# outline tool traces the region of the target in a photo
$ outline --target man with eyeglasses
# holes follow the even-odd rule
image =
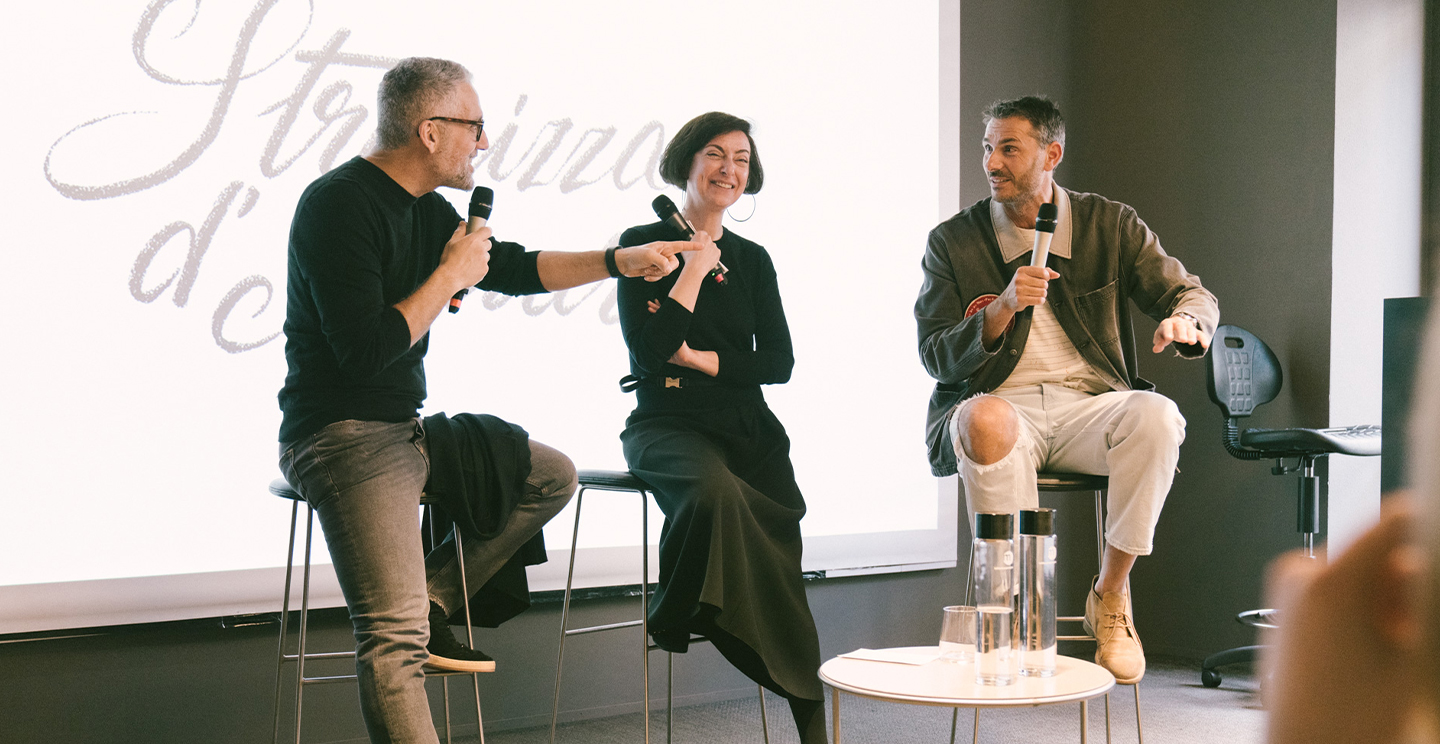
[[[517,296],[554,291],[617,276],[663,276],[678,266],[676,251],[697,249],[697,243],[675,242],[589,252],[528,252],[520,245],[492,240],[489,227],[468,234],[458,212],[434,190],[441,185],[466,190],[474,186],[473,157],[488,147],[479,100],[464,66],[444,60],[411,57],[386,73],[379,88],[377,150],[342,164],[313,182],[301,196],[292,222],[288,255],[288,302],[285,326],[288,373],[281,392],[280,466],[288,481],[316,508],[353,623],[362,711],[372,742],[437,742],[423,685],[425,668],[466,672],[493,671],[496,663],[483,652],[460,645],[448,624],[463,602],[455,550],[448,542],[423,555],[418,514],[422,491],[440,492],[464,531],[466,585],[472,592],[493,576],[568,502],[576,487],[576,470],[566,455],[528,438],[524,430],[490,416],[416,417],[426,394],[423,360],[428,347],[428,329],[458,291],[473,286]]]

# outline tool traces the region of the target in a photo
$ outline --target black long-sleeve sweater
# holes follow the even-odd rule
[[[788,382],[794,365],[792,342],[780,297],[774,266],[765,249],[727,229],[717,242],[723,263],[730,269],[728,285],[720,286],[706,279],[698,295],[693,313],[667,295],[681,274],[678,270],[655,283],[636,278],[619,279],[618,304],[621,326],[630,354],[632,375],[652,380],[667,377],[697,380],[708,384],[666,389],[661,382],[643,385],[637,391],[637,411],[720,408],[732,405],[764,402],[759,385]],[[693,349],[717,352],[720,373],[711,381],[701,372],[667,363],[684,341]],[[626,229],[619,243],[627,247],[659,240],[679,240],[681,236],[662,222]],[[646,305],[651,300],[661,301],[660,309],[652,314]]]
[[[278,397],[283,416],[278,440],[291,443],[334,422],[347,419],[399,422],[415,417],[427,395],[423,359],[428,349],[428,334],[412,346],[408,324],[395,305],[415,291],[438,267],[443,250],[461,218],[448,201],[433,191],[417,199],[371,162],[358,156],[320,177],[301,195],[291,227],[288,255],[286,338],[287,377]],[[536,255],[517,244],[492,241],[488,274],[478,287],[514,295],[544,293],[536,268]]]

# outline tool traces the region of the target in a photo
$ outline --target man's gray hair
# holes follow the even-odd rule
[[[986,108],[982,115],[986,126],[991,120],[1015,117],[1023,118],[1030,122],[1044,146],[1053,143],[1065,144],[1065,127],[1064,120],[1057,106],[1048,98],[1040,96],[1028,96],[1017,99],[996,101]]]
[[[417,136],[419,121],[432,115],[434,107],[444,100],[459,84],[470,81],[470,72],[458,63],[437,58],[411,57],[401,61],[383,75],[378,92],[378,118],[377,131],[378,145],[381,150],[393,150],[406,146],[412,137]]]

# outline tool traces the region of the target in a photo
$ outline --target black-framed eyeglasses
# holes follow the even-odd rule
[[[426,121],[443,121],[471,126],[475,128],[475,141],[479,141],[483,135],[484,127],[484,120],[470,120],[440,116],[426,118]]]

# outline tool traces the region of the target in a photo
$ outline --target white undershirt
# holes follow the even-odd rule
[[[1034,307],[1032,322],[1023,352],[1014,370],[996,390],[1002,390],[1045,383],[1056,384],[1091,393],[1105,392],[1111,389],[1080,354],[1060,325],[1050,304],[1047,302]],[[1016,231],[1028,242],[1033,244],[1035,230],[1016,227]]]

